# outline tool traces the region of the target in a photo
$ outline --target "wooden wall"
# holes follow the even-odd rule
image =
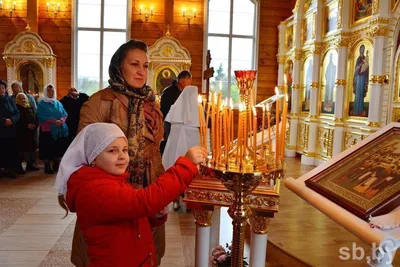
[[[296,0],[281,0],[277,1],[267,0],[261,0],[260,7],[261,7],[260,18],[259,41],[259,56],[258,61],[257,102],[259,102],[274,94],[274,89],[277,84],[278,64],[276,55],[278,54],[278,27],[279,23],[292,15],[292,10],[295,5]]]
[[[193,75],[193,84],[201,87],[202,82],[204,30],[204,0],[144,0],[142,1],[132,1],[131,38],[143,40],[150,46],[159,38],[166,34],[166,25],[170,24],[170,30],[171,36],[179,40],[183,46],[188,49],[192,57],[191,71]],[[278,24],[291,15],[296,0],[260,0],[261,7],[258,69],[258,93],[257,100],[260,101],[273,94],[277,79],[277,72],[278,68],[276,56],[278,52]],[[57,91],[58,97],[64,96],[72,83],[71,78],[71,57],[72,41],[71,37],[72,31],[71,9],[73,0],[60,0],[61,6],[61,12],[55,18],[46,12],[46,6],[47,0],[39,0],[38,27],[38,32],[45,42],[49,43],[57,57]],[[19,32],[23,31],[26,25],[27,9],[27,0],[18,0],[16,13],[10,18],[9,13],[0,12],[0,52],[4,51],[5,44],[12,40]],[[154,8],[154,14],[148,22],[144,22],[143,18],[138,11],[140,5],[148,6],[150,2]],[[182,16],[182,8],[189,10],[196,8],[198,17],[189,26]],[[4,60],[0,60],[0,79],[6,79],[6,68]],[[7,3],[13,1],[3,1]]]
[[[181,44],[189,50],[192,60],[191,72],[193,77],[193,84],[201,88],[202,82],[202,63],[204,28],[204,5],[202,0],[181,1],[179,0],[156,0],[152,1],[143,1],[144,8],[148,2],[154,6],[154,15],[150,18],[148,22],[144,22],[143,17],[138,11],[142,2],[137,2],[136,7],[132,6],[131,38],[139,39],[145,42],[150,46],[154,44],[156,40],[165,35],[168,23],[170,26],[170,32],[171,36],[179,40]],[[185,7],[191,10],[196,7],[197,15],[193,23],[193,20],[189,28],[187,21],[183,19],[181,11]]]

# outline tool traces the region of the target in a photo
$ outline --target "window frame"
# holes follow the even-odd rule
[[[71,66],[73,66],[71,73],[71,80],[72,86],[77,88],[78,82],[78,31],[92,31],[100,33],[100,49],[99,84],[99,90],[103,89],[103,79],[104,81],[103,72],[103,68],[104,64],[103,59],[103,48],[104,44],[103,42],[104,32],[126,32],[126,36],[125,41],[128,41],[130,39],[131,31],[132,2],[131,0],[126,0],[127,4],[126,28],[124,29],[104,28],[104,14],[105,0],[101,0],[100,28],[84,27],[78,27],[78,4],[79,0],[75,0],[77,1],[73,1],[73,8],[71,13],[72,19],[72,37],[73,49],[71,49]]]
[[[229,38],[228,55],[228,67],[227,71],[228,89],[228,97],[231,98],[231,87],[232,85],[231,80],[235,78],[231,76],[232,70],[232,41],[234,38],[253,39],[253,44],[252,69],[258,69],[258,51],[259,45],[260,5],[260,0],[248,0],[254,4],[254,22],[253,35],[243,35],[233,34],[233,18],[234,10],[233,6],[235,0],[230,0],[230,19],[229,32],[228,34],[214,33],[209,33],[209,27],[208,29],[209,21],[209,0],[205,0],[205,4],[204,9],[206,10],[204,18],[204,23],[205,27],[204,32],[203,69],[207,68],[206,62],[206,58],[208,47],[208,37],[225,37]],[[257,91],[257,78],[254,84],[253,97],[254,104],[256,100]],[[203,79],[202,93],[206,93],[206,83],[204,79],[204,73],[202,73]],[[233,107],[238,108],[237,103]],[[210,50],[212,58],[212,51]]]

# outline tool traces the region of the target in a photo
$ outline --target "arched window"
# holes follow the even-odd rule
[[[259,4],[256,0],[209,0],[208,5],[208,21],[206,30],[207,38],[207,49],[210,50],[212,59],[211,66],[214,67],[214,76],[211,80],[210,83],[214,90],[222,90],[223,98],[227,97],[231,97],[234,103],[239,103],[239,93],[234,74],[234,70],[247,70],[256,68],[257,46]]]
[[[130,16],[128,11],[130,5],[128,0],[77,0],[74,4],[74,8],[75,12],[74,17],[74,71],[73,76],[75,85],[79,91],[85,92],[90,95],[108,85],[108,69],[111,57],[119,46],[127,41]]]

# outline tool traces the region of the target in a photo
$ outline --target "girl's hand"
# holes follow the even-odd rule
[[[195,164],[197,165],[203,162],[207,155],[207,151],[203,147],[197,146],[196,146],[189,149],[186,154],[185,157],[190,160]]]
[[[157,219],[161,218],[166,215],[168,214],[169,210],[169,206],[166,206],[163,210],[159,211],[155,216]]]

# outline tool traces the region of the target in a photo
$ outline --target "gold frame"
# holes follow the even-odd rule
[[[395,12],[395,11],[399,5],[400,1],[400,0],[391,0],[391,12]]]
[[[299,100],[299,110],[300,108],[299,114],[300,114],[306,117],[308,116],[309,112],[305,111],[302,110],[302,101],[305,87],[304,86],[305,82],[304,78],[305,72],[305,65],[309,58],[311,58],[312,62],[313,66],[314,65],[314,61],[313,54],[309,51],[307,51],[304,56],[302,62],[302,66],[300,76],[300,86],[299,91],[300,89]]]
[[[392,108],[392,122],[398,122],[396,121],[400,120],[400,106],[395,106],[393,107]]]
[[[338,26],[336,22],[336,29],[335,29],[331,31],[327,32],[327,20],[329,13],[330,10],[336,8],[337,10],[337,21],[339,16],[339,11],[338,2],[337,0],[333,0],[327,4],[324,8],[322,26],[322,34],[323,38],[324,38],[333,34],[338,31]]]
[[[347,93],[346,92],[345,98],[344,109],[346,121],[350,122],[351,121],[355,122],[364,123],[368,121],[368,116],[363,118],[362,117],[350,116],[349,113],[350,104],[350,100],[352,97],[352,88],[349,87],[353,84],[352,81],[353,77],[350,75],[352,74],[354,75],[353,71],[354,71],[355,60],[354,59],[352,60],[348,60],[347,65],[346,83],[346,87],[345,89]],[[368,41],[373,49],[373,40],[367,37],[361,37],[361,38],[354,42],[351,48],[349,49],[348,58],[353,58],[355,51],[356,47],[360,44]],[[371,48],[371,53],[370,57],[373,58],[373,52]]]
[[[372,15],[372,10],[370,15],[364,18],[357,21],[355,21],[355,14],[354,10],[355,4],[355,0],[351,0],[352,3],[351,4],[350,10],[351,14],[350,28],[352,28],[365,23],[369,21],[369,20]]]
[[[400,82],[399,78],[400,74],[400,50],[398,50],[395,56],[395,62],[394,67],[395,65],[394,74],[394,79],[392,79],[394,83],[393,98],[393,102],[396,103],[400,103],[400,87],[399,82]],[[399,1],[400,3],[400,0]]]
[[[319,79],[320,81],[318,91],[319,89],[318,100],[318,104],[317,108],[318,110],[317,115],[318,113],[320,117],[331,119],[335,117],[335,116],[334,112],[333,114],[322,113],[321,109],[322,107],[322,93],[323,75],[324,75],[323,71],[324,61],[329,52],[331,51],[336,53],[338,58],[338,52],[336,51],[337,50],[331,47],[325,50],[323,56],[321,56],[320,65],[320,75]],[[336,88],[336,83],[335,86]]]

